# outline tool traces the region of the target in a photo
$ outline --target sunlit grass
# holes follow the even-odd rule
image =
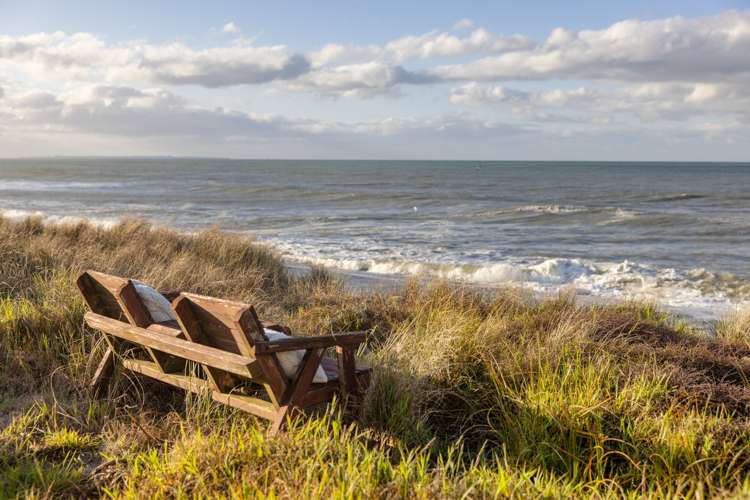
[[[714,337],[647,304],[579,305],[569,295],[538,300],[521,290],[479,291],[443,284],[408,284],[393,293],[354,293],[322,268],[300,278],[288,276],[277,254],[244,238],[211,231],[187,236],[132,220],[106,230],[85,224],[46,226],[33,218],[17,224],[0,219],[0,497],[26,496],[197,497],[432,498],[489,497],[741,496],[750,494],[750,409],[748,320],[740,313],[717,324]],[[289,432],[269,439],[264,421],[148,380],[120,373],[104,398],[93,400],[85,389],[102,346],[97,336],[82,326],[85,307],[73,283],[78,273],[87,268],[138,278],[164,289],[181,289],[254,303],[264,318],[288,324],[300,335],[366,328],[372,334],[361,354],[374,368],[372,384],[356,422],[337,405],[324,415],[294,422]]]

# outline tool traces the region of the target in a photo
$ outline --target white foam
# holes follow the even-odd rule
[[[548,205],[530,205],[519,207],[514,210],[517,212],[528,212],[552,214],[557,214],[576,213],[589,211],[590,209],[586,207],[565,205],[550,204]]]
[[[325,255],[313,245],[298,245],[275,241],[274,246],[283,250],[287,258],[299,262],[351,271],[388,275],[419,276],[443,279],[486,287],[523,286],[541,294],[555,293],[565,289],[573,289],[580,295],[601,301],[624,300],[636,300],[659,304],[667,309],[703,320],[714,319],[735,308],[750,304],[750,284],[729,276],[721,276],[699,269],[680,272],[671,268],[661,269],[628,260],[620,262],[596,262],[584,259],[556,258],[524,260],[519,259],[479,264],[422,261],[394,255],[367,259],[357,258],[342,249],[328,250],[335,255]]]
[[[16,209],[0,209],[0,216],[15,221],[20,221],[32,217],[38,217],[42,219],[42,223],[46,224],[50,223],[59,224],[74,224],[86,222],[98,227],[106,228],[110,228],[119,223],[121,219],[110,217],[87,217],[67,215],[47,214],[41,211],[37,211]]]

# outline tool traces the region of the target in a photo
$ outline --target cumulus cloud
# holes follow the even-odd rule
[[[408,36],[391,41],[385,45],[385,50],[395,61],[404,61],[412,59],[422,59],[457,56],[475,53],[495,53],[519,50],[529,48],[533,45],[532,41],[527,37],[520,35],[505,36],[493,34],[483,29],[477,29],[465,37],[460,37],[447,33],[432,32],[417,36]]]
[[[292,52],[282,45],[270,46],[259,46],[237,45],[196,50],[179,43],[156,45],[138,42],[115,46],[106,44],[94,35],[86,33],[67,34],[62,32],[44,33],[21,37],[0,37],[0,71],[4,66],[27,71],[33,76],[50,76],[59,78],[84,80],[133,81],[177,85],[188,84],[216,87],[244,84],[266,83],[275,80],[286,80],[296,78],[310,70],[310,65],[305,56]]]
[[[241,31],[237,25],[232,21],[230,21],[223,26],[222,31],[226,33],[236,34],[241,32]]]
[[[616,23],[604,30],[586,30],[574,32],[559,28],[552,31],[547,40],[528,50],[520,50],[494,56],[485,57],[471,62],[437,67],[430,72],[444,80],[481,80],[602,79],[618,81],[688,80],[697,81],[750,81],[750,13],[732,11],[713,16],[691,19],[677,17],[653,21],[628,20]]]
[[[238,47],[218,48],[196,51],[178,44],[145,49],[141,52],[135,72],[143,72],[150,81],[174,85],[191,84],[212,88],[243,84],[252,84],[265,83],[275,80],[292,80],[307,72],[311,66],[304,56],[297,54],[290,54],[284,46],[258,47]]]
[[[56,95],[48,92],[24,92],[8,96],[0,110],[11,118],[9,125],[22,129],[37,129],[40,125],[60,131],[71,131],[130,137],[160,137],[175,136],[228,139],[242,137],[287,139],[292,138],[372,136],[417,135],[426,136],[458,134],[465,136],[474,136],[491,132],[518,133],[522,129],[494,120],[478,120],[459,115],[416,119],[391,117],[375,120],[348,122],[302,119],[289,119],[284,117],[252,114],[219,108],[210,109],[190,104],[187,100],[164,89],[140,89],[124,86],[94,85],[83,87]]]
[[[744,85],[717,83],[683,83],[657,82],[620,86],[605,90],[586,87],[571,89],[555,89],[530,92],[498,85],[484,85],[474,82],[451,89],[449,101],[455,105],[478,106],[484,105],[509,106],[517,114],[539,119],[554,117],[557,121],[582,120],[591,121],[595,118],[601,123],[608,123],[619,118],[635,118],[640,122],[654,122],[660,120],[679,121],[697,117],[715,116],[750,123],[750,88]],[[556,110],[556,115],[550,115],[551,110]]]
[[[210,109],[190,105],[182,98],[162,89],[143,90],[120,86],[89,86],[55,96],[47,93],[23,94],[9,97],[5,111],[13,118],[9,124],[17,129],[36,131],[40,126],[60,132],[82,132],[101,136],[142,137],[167,137],[171,136],[225,139],[235,136],[270,137],[277,135],[288,137],[294,133],[291,123],[279,117],[254,115],[220,108]]]
[[[340,97],[368,97],[374,95],[391,93],[395,87],[401,84],[425,84],[434,82],[435,78],[424,73],[408,71],[401,66],[380,62],[370,62],[366,63],[336,66],[329,68],[322,68],[309,74],[298,82],[298,88],[311,88],[324,95]]]
[[[493,33],[464,18],[450,30],[408,35],[370,45],[343,44],[330,39],[307,53],[286,45],[259,45],[238,36],[227,37],[222,44],[198,49],[185,43],[151,43],[140,39],[114,43],[94,34],[59,32],[0,37],[0,130],[48,130],[123,137],[210,137],[218,141],[249,137],[309,141],[319,140],[366,141],[365,137],[454,138],[468,141],[535,132],[560,137],[617,130],[623,137],[641,127],[666,130],[674,137],[721,136],[741,137],[750,123],[750,12],[731,12],[689,19],[678,17],[650,21],[626,20],[598,30],[553,29],[544,40],[536,42],[525,36]],[[434,85],[431,94],[438,116],[415,118],[400,116],[357,122],[291,119],[214,108],[187,101],[179,95],[178,86],[191,85],[209,89],[264,84],[279,97],[289,90],[329,98],[411,97],[409,87]],[[239,36],[239,27],[229,20],[222,31]],[[209,91],[193,92],[193,98],[206,99]],[[370,106],[367,117],[380,111]],[[460,113],[445,115],[451,109]]]
[[[543,42],[535,43],[525,35],[500,35],[478,28],[462,36],[449,32],[433,31],[419,35],[408,35],[377,45],[360,46],[339,44],[333,41],[307,54],[296,52],[285,45],[258,46],[242,43],[197,50],[181,43],[151,44],[139,41],[111,45],[91,33],[43,33],[17,37],[0,36],[0,69],[25,71],[31,75],[90,81],[144,82],[149,84],[198,85],[210,88],[281,81],[303,81],[296,88],[307,88],[326,94],[341,86],[343,93],[373,89],[368,95],[405,84],[439,83],[443,81],[568,80],[729,82],[750,83],[750,12],[729,11],[718,15],[689,19],[679,17],[650,21],[628,20],[616,23],[605,29],[572,31],[557,27]],[[459,63],[436,65],[432,62],[443,58],[469,58]],[[409,69],[405,63],[415,60],[424,61],[419,70]],[[223,27],[226,32],[237,32],[238,28],[232,21]],[[460,26],[469,27],[464,19]]]

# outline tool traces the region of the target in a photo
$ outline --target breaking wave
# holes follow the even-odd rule
[[[290,247],[286,246],[287,259],[311,265],[321,265],[352,272],[361,272],[383,275],[417,276],[442,279],[484,287],[520,286],[542,294],[556,293],[568,289],[592,300],[635,300],[657,303],[674,311],[701,319],[713,319],[725,312],[737,307],[750,305],[750,283],[730,274],[719,274],[700,268],[682,272],[672,268],[662,269],[626,260],[621,262],[595,262],[583,259],[557,258],[538,259],[525,262],[520,260],[482,264],[431,263],[396,259],[366,259],[295,255],[289,252]]]

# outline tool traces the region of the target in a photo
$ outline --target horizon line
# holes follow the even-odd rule
[[[15,160],[96,159],[161,159],[184,160],[213,160],[246,161],[319,161],[341,162],[354,161],[379,162],[452,162],[477,163],[510,163],[514,162],[525,163],[676,163],[703,164],[716,163],[750,165],[750,160],[623,160],[578,160],[574,159],[548,160],[520,159],[500,159],[496,160],[480,159],[413,159],[397,158],[389,159],[367,158],[318,158],[238,157],[162,155],[43,155],[41,156],[28,156],[0,157],[0,161]]]

